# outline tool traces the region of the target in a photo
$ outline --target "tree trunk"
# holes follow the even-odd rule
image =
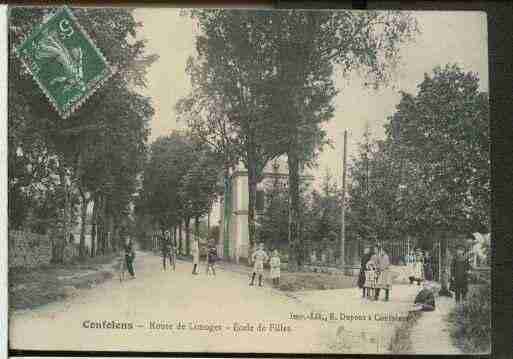
[[[208,209],[207,224],[207,239],[211,238],[210,237],[210,225],[211,211],[211,207],[210,205]]]
[[[449,274],[448,267],[448,245],[446,236],[444,235],[441,239],[440,243],[441,249],[441,259],[440,257],[441,265],[441,278],[440,276],[441,284],[441,288],[438,295],[442,296],[453,297],[448,287],[448,279]]]
[[[64,197],[63,220],[63,231],[62,236],[57,237],[59,238],[54,244],[52,256],[52,262],[57,263],[63,263],[64,255],[64,249],[67,243],[69,236],[70,229],[69,226],[70,206],[69,195],[69,190],[67,182],[66,173],[64,168],[60,162],[59,167],[59,174],[60,184],[62,187]]]
[[[117,220],[114,216],[111,217],[112,225],[112,231],[110,237],[110,249],[114,251],[117,251],[118,247],[117,245],[117,241],[119,234],[119,224]]]
[[[105,255],[106,246],[105,248],[106,241],[106,237],[105,214],[105,198],[103,195],[99,196],[98,217],[98,234],[97,232],[98,238],[97,240],[98,244],[98,248],[101,254]]]
[[[186,256],[189,256],[190,254],[190,218],[186,218],[185,221],[186,242]]]
[[[106,253],[111,253],[112,251],[112,241],[114,230],[114,225],[113,220],[111,215],[106,211],[106,226],[105,224],[106,230],[105,245]]]
[[[183,248],[182,244],[183,239],[182,228],[182,221],[180,221],[178,225],[178,234],[179,238],[178,243],[178,252],[179,254],[183,254],[182,252]]]
[[[109,218],[107,214],[107,211],[108,197],[104,197],[103,201],[103,205],[102,228],[103,226],[102,234],[103,238],[102,240],[103,254],[107,254],[109,251],[109,235],[110,231],[109,222]]]
[[[222,208],[220,228],[220,242],[223,247],[223,257],[225,260],[229,259],[230,254],[229,241],[229,236],[231,212],[231,204],[232,198],[230,178],[230,167],[225,162],[224,171],[224,192],[222,202]]]
[[[79,190],[81,198],[81,228],[80,235],[79,250],[79,254],[80,258],[84,258],[86,256],[85,239],[85,232],[87,216],[87,208],[88,202],[86,198],[85,194],[81,188],[79,188]]]
[[[288,235],[289,251],[288,269],[291,271],[296,271],[301,263],[299,263],[300,257],[300,241],[299,222],[300,218],[299,177],[299,162],[297,154],[297,132],[291,147],[288,153],[289,183],[289,231]]]
[[[92,257],[96,256],[97,248],[98,236],[97,238],[98,230],[98,208],[100,204],[99,201],[99,195],[95,195],[93,202],[92,224],[91,229],[91,254],[90,252],[91,257]]]
[[[248,152],[248,188],[249,192],[248,211],[248,237],[247,260],[250,265],[251,263],[252,252],[256,238],[255,215],[257,184],[258,183],[256,165],[256,159],[253,153],[253,149],[249,147]]]
[[[198,248],[200,248],[200,240],[199,233],[200,235],[199,226],[199,217],[195,217],[194,222],[194,239],[198,241]],[[201,254],[199,252],[198,256],[199,258]]]
[[[199,241],[199,233],[200,235],[199,226],[199,217],[195,217],[194,222],[194,233],[195,239],[198,239]]]

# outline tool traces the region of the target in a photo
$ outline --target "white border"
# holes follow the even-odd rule
[[[1,184],[0,197],[1,208],[0,213],[0,280],[0,358],[8,358],[8,322],[7,269],[8,265],[7,246],[8,239],[7,234],[8,229],[7,216],[7,141],[7,58],[8,51],[7,30],[7,5],[0,5],[0,151],[1,157],[0,164],[0,182]]]

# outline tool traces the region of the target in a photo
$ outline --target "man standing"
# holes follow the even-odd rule
[[[259,286],[261,287],[263,284],[262,285],[264,266],[264,262],[268,261],[268,257],[264,249],[264,244],[260,242],[258,249],[254,252],[252,256],[252,260],[254,263],[252,277],[251,281],[249,285],[252,286],[254,285],[254,281],[256,276],[257,273],[259,277]]]
[[[126,266],[128,271],[133,279],[135,278],[135,274],[133,264],[133,262],[135,258],[135,250],[131,239],[127,234],[124,247]]]
[[[432,258],[429,252],[427,250],[424,255],[424,265],[423,267],[424,279],[429,282],[433,280],[433,267]]]
[[[465,300],[468,288],[468,277],[470,270],[470,265],[468,261],[464,256],[464,248],[461,246],[457,248],[456,255],[451,264],[451,286],[455,294],[455,299],[458,304],[461,300]]]
[[[164,236],[160,236],[161,245],[162,249],[163,269],[164,270],[166,270],[166,263],[168,258],[170,258],[171,250],[171,246],[170,239],[168,235],[168,231],[166,231]]]
[[[172,267],[173,271],[177,270],[176,269],[176,258],[177,244],[175,236],[171,236],[171,234],[169,230],[167,231],[168,235],[169,247],[169,252],[170,264]]]
[[[362,297],[364,298],[369,296],[370,294],[370,289],[366,287],[365,282],[365,272],[367,263],[370,259],[372,257],[372,253],[370,252],[370,248],[369,246],[365,246],[364,251],[364,253],[361,259],[361,264],[358,281],[358,287],[362,289],[363,289]]]
[[[392,273],[389,268],[390,266],[390,262],[389,257],[384,248],[381,248],[378,255],[377,260],[378,278],[378,282],[376,288],[375,296],[375,300],[379,300],[380,289],[385,289],[385,301],[388,301],[389,299],[390,290],[392,285]]]

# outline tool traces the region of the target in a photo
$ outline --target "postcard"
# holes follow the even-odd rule
[[[185,353],[412,354],[473,354],[490,352],[490,174],[488,72],[486,14],[479,12],[223,9],[135,7],[12,7],[8,11],[8,227],[9,348],[15,350]]]

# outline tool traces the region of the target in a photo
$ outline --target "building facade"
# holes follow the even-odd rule
[[[240,164],[232,170],[230,177],[225,184],[225,190],[219,207],[220,211],[220,236],[222,248],[220,255],[226,259],[232,260],[238,263],[241,260],[247,260],[249,249],[248,214],[249,202],[249,195],[248,174],[244,165]],[[265,187],[270,184],[278,177],[281,183],[286,183],[288,179],[288,173],[287,158],[283,156],[265,166],[263,176],[263,180],[257,185],[256,212],[256,221],[258,225],[258,216],[264,209],[266,200],[265,197]],[[308,184],[313,181],[313,177],[304,172],[301,178],[302,182]]]

